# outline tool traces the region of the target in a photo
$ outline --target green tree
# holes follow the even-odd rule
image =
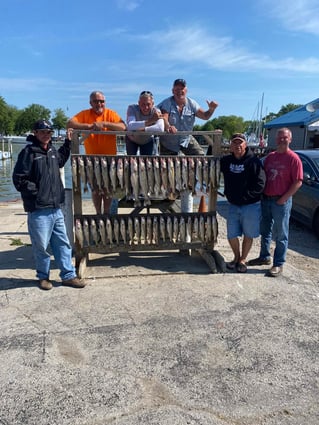
[[[41,105],[37,104],[33,104],[22,110],[18,117],[16,122],[15,129],[16,134],[21,135],[31,131],[33,126],[34,122],[40,119],[44,119],[49,120],[51,114],[50,110]]]
[[[60,136],[60,132],[61,130],[66,128],[66,123],[67,125],[68,118],[64,112],[63,109],[59,108],[54,110],[54,116],[52,119],[53,126],[58,132],[58,136]]]

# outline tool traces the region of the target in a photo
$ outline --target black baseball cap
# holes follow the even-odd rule
[[[173,86],[178,85],[183,85],[181,86],[186,87],[186,85],[187,85],[185,80],[183,79],[176,79],[173,84]]]
[[[48,130],[53,131],[53,127],[51,122],[47,120],[43,119],[40,119],[35,122],[33,126],[33,130]]]

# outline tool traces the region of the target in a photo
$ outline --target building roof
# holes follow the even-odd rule
[[[319,120],[319,98],[318,98],[294,110],[287,113],[264,124],[264,128],[281,127],[288,126],[286,127],[293,126],[307,126]],[[307,111],[307,106],[312,104],[316,105],[316,109],[312,112]]]

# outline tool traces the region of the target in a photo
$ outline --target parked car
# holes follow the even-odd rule
[[[318,238],[319,238],[319,149],[312,150],[299,150],[295,151],[299,156],[302,162],[304,175],[302,186],[293,197],[293,201],[291,214],[292,218],[310,228],[312,228]]]

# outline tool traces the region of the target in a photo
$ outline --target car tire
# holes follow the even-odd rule
[[[319,211],[317,211],[314,217],[313,222],[313,228],[315,235],[316,233],[317,238],[319,238]]]

